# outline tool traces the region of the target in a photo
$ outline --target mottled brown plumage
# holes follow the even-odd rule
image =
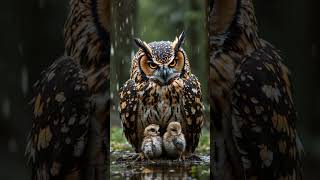
[[[108,131],[109,101],[109,56],[110,42],[107,24],[109,23],[109,0],[70,0],[70,11],[65,24],[64,34],[65,42],[65,53],[63,57],[53,62],[51,66],[42,72],[40,76],[40,80],[35,83],[33,90],[34,99],[31,104],[33,112],[33,122],[26,151],[26,155],[29,163],[32,169],[32,180],[71,179],[106,179],[105,163],[107,156]]]
[[[130,78],[123,86],[120,90],[120,100],[119,109],[125,135],[130,144],[133,146],[136,152],[140,152],[144,129],[150,124],[159,124],[162,137],[170,121],[176,121],[181,122],[182,130],[188,143],[186,151],[191,154],[197,147],[204,119],[203,114],[204,108],[202,102],[200,84],[196,76],[191,73],[189,62],[186,54],[180,46],[183,42],[184,34],[182,34],[172,42],[167,41],[153,42],[148,44],[138,39],[135,41],[140,48],[132,61],[131,74]]]
[[[302,179],[301,161],[302,151],[302,146],[297,133],[296,126],[297,115],[294,107],[289,70],[283,63],[276,49],[269,43],[259,38],[257,31],[257,25],[251,0],[216,0],[209,3],[209,23],[210,73],[209,80],[210,88],[210,97],[212,109],[211,118],[216,130],[213,147],[215,151],[214,158],[214,174],[217,179]]]

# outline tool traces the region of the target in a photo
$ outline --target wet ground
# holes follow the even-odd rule
[[[128,151],[115,151],[111,153],[111,179],[122,180],[122,179],[145,180],[157,179],[174,180],[178,179],[195,180],[205,180],[209,179],[210,175],[210,156],[202,155],[197,155],[187,159],[183,161],[173,160],[155,160],[154,162],[148,161],[135,161],[132,157],[137,155]]]

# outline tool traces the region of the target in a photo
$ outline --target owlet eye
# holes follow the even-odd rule
[[[148,63],[150,68],[155,69],[157,68],[157,64],[153,63],[155,62],[152,62]]]
[[[171,67],[175,67],[176,63],[177,63],[177,59],[175,59],[168,65]]]

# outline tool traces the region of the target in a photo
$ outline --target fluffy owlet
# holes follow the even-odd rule
[[[174,121],[180,122],[182,130],[188,143],[186,151],[191,154],[197,147],[204,119],[204,108],[202,101],[200,84],[196,76],[191,73],[189,61],[185,52],[181,47],[184,39],[184,33],[183,33],[172,42],[168,41],[153,42],[148,44],[138,39],[135,40],[139,50],[132,60],[131,74],[129,79],[120,90],[120,99],[119,110],[125,136],[129,142],[134,148],[136,152],[141,152],[141,146],[145,127],[151,124],[158,124],[160,128],[160,134],[163,135],[169,122]]]
[[[150,124],[152,125],[147,126],[144,131],[144,136],[141,148],[144,157],[145,157],[148,159],[152,159],[160,157],[162,154],[162,138],[160,137],[159,126],[154,124]]]
[[[210,74],[209,78],[211,107],[211,118],[215,127],[214,144],[214,171],[215,179],[231,180],[236,179],[257,179],[261,180],[282,179],[302,179],[302,159],[303,149],[297,132],[296,125],[297,116],[293,100],[292,87],[289,70],[284,64],[276,49],[269,43],[259,37],[257,27],[252,0],[209,0],[209,28]]]
[[[163,137],[163,145],[167,156],[171,158],[175,158],[184,159],[183,155],[186,147],[186,141],[184,135],[181,130],[181,126],[179,122],[172,122],[168,124],[167,131],[166,131]]]

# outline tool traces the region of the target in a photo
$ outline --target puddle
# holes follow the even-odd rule
[[[210,179],[210,156],[197,155],[201,158],[198,160],[186,160],[181,162],[174,160],[157,160],[154,162],[147,161],[141,162],[135,162],[132,160],[124,160],[135,153],[117,152],[111,153],[111,158],[112,162],[110,167],[111,179],[121,180],[124,179],[140,179],[142,180],[161,179],[176,180],[174,179],[201,180],[205,180]]]

